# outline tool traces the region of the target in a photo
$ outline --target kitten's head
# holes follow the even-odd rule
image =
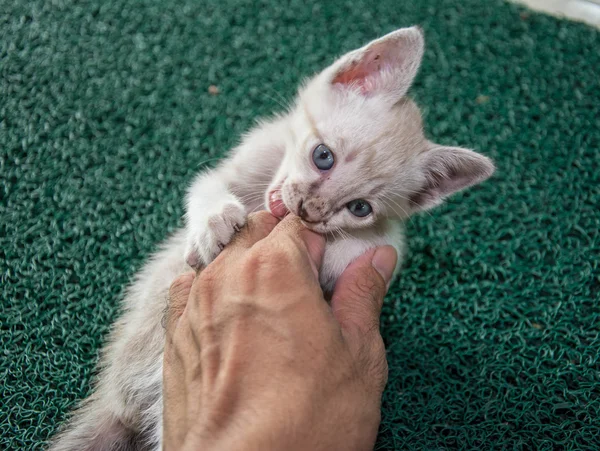
[[[420,66],[424,48],[423,34],[418,27],[398,30],[345,55],[311,80],[300,90],[296,105],[291,114],[291,131],[284,161],[268,192],[268,205],[274,215],[286,209],[301,217],[309,228],[322,233],[339,229],[353,229],[373,226],[384,217],[403,219],[417,211],[431,208],[453,193],[487,179],[494,172],[494,166],[488,158],[466,149],[436,145],[425,138],[419,108],[405,96]]]

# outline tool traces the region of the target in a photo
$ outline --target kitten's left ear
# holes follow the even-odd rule
[[[429,149],[417,157],[416,165],[418,170],[424,175],[424,181],[420,189],[410,196],[410,203],[414,211],[429,209],[442,203],[444,199],[452,194],[483,181],[490,177],[495,169],[493,162],[488,158],[471,150],[455,147],[443,147],[429,142]]]
[[[422,30],[418,27],[411,27],[397,30],[378,39],[359,49],[346,54],[330,67],[330,83],[337,88],[359,89],[361,94],[366,96],[375,95],[382,95],[393,104],[402,98],[410,87],[421,63],[424,49],[424,40]]]

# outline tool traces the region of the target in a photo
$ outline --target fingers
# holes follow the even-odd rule
[[[322,263],[325,244],[325,237],[306,228],[298,217],[292,215],[288,215],[275,227],[268,240],[278,240],[285,236],[304,246],[308,253],[311,263],[317,275]]]
[[[368,251],[351,264],[347,268],[337,281],[332,298],[331,304],[333,313],[344,331],[357,332],[361,334],[366,334],[374,330],[378,332],[379,324],[379,317],[387,287],[392,278],[397,260],[397,254],[394,248],[390,246],[385,246]]]
[[[172,336],[178,321],[186,307],[191,288],[194,280],[195,274],[194,272],[188,272],[178,277],[171,285],[169,291],[167,308],[164,321],[164,325],[168,336]]]
[[[266,211],[262,211],[249,216],[246,224],[234,237],[231,243],[226,246],[222,254],[227,254],[233,252],[237,249],[244,248],[246,249],[252,247],[254,244],[268,236],[277,225],[280,220]]]

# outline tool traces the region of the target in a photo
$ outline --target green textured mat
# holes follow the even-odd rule
[[[531,13],[497,0],[346,1],[321,3],[158,0],[74,2],[76,1],[0,1],[0,253],[1,275],[0,449],[39,448],[76,402],[87,394],[98,349],[118,310],[119,293],[159,242],[181,223],[183,193],[202,160],[221,156],[259,116],[280,108],[281,98],[291,99],[298,81],[329,63],[333,56],[403,25],[422,24],[428,45],[423,68],[412,91],[425,110],[429,134],[439,142],[470,146],[494,158],[499,168],[492,180],[409,224],[410,251],[401,280],[393,286],[384,308],[382,328],[389,354],[390,378],[385,397],[378,449],[440,450],[445,449],[600,449],[600,33],[592,28]],[[218,87],[219,95],[208,93],[210,84]]]

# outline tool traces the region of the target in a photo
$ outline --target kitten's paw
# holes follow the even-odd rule
[[[187,262],[191,267],[196,268],[208,264],[215,259],[222,250],[231,240],[236,232],[245,225],[247,216],[244,206],[236,199],[232,199],[223,204],[218,212],[212,212],[200,220],[188,225],[187,245],[185,257]]]

